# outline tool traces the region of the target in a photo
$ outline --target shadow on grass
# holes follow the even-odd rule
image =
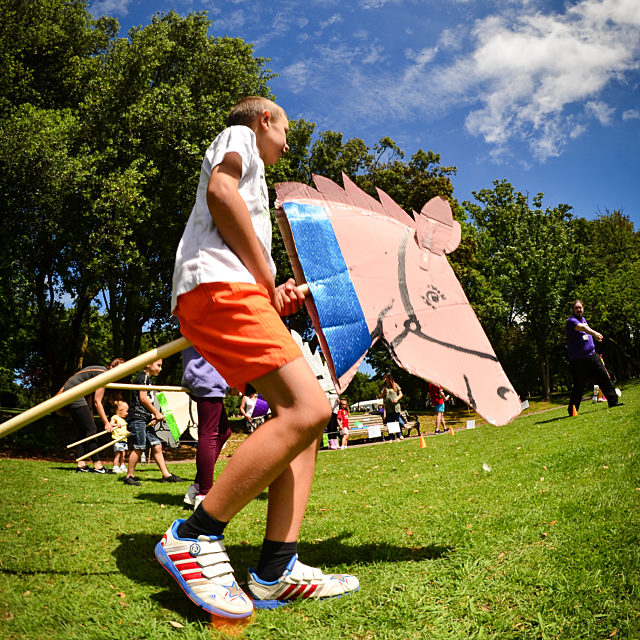
[[[56,466],[48,467],[52,470],[57,470],[71,472],[76,473],[76,469],[77,465],[75,463],[70,465],[60,466]],[[157,472],[157,469],[141,469],[138,467],[136,467],[135,474],[140,475],[144,474],[148,472]],[[106,475],[115,477],[121,481],[124,479],[125,475],[121,474],[108,473],[104,475]],[[103,460],[104,467],[110,470],[111,468],[109,464],[105,464]],[[154,479],[149,478],[148,481],[153,481]],[[90,462],[89,466],[90,468],[93,466]],[[100,475],[98,474],[91,474],[94,475]]]
[[[139,500],[145,500],[160,505],[171,505],[180,506],[184,505],[189,512],[192,508],[183,502],[183,495],[177,495],[165,493],[152,493],[146,492],[144,493],[139,493],[134,496],[134,499]],[[268,499],[268,492],[266,490],[253,500],[264,501]]]
[[[145,500],[159,505],[182,506],[180,505],[188,506],[183,501],[184,495],[177,495],[169,493],[144,493],[138,493],[133,496],[134,500]]]
[[[151,598],[165,608],[179,613],[189,619],[208,619],[198,607],[193,606],[181,592],[180,588],[157,561],[154,557],[154,548],[162,536],[143,533],[118,535],[119,546],[113,552],[118,570],[132,580],[140,584],[148,584],[163,590],[153,594]],[[373,563],[435,560],[450,554],[452,547],[436,545],[431,545],[424,547],[410,547],[388,544],[368,544],[353,546],[343,543],[352,535],[347,532],[329,539],[314,543],[300,542],[299,552],[305,563],[314,566],[319,566],[328,570],[335,565],[353,565]],[[243,544],[235,545],[231,544],[227,547],[239,584],[243,585],[248,567],[256,563],[260,554],[260,545]]]
[[[556,422],[570,418],[570,416],[566,415],[561,415],[563,416],[558,416],[554,418],[550,418],[546,420],[536,420],[536,424],[544,424]]]

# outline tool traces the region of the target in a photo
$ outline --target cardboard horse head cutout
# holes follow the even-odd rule
[[[457,248],[461,235],[460,225],[453,218],[448,202],[443,198],[432,198],[413,219],[382,191],[378,191],[380,202],[369,196],[343,175],[344,190],[327,178],[313,176],[317,189],[298,183],[283,183],[276,185],[278,204],[276,215],[298,283],[307,282],[312,296],[305,302],[338,393],[345,390],[374,341],[383,340],[397,364],[410,373],[438,384],[460,398],[493,424],[506,424],[520,412],[520,401],[502,368],[445,255]]]

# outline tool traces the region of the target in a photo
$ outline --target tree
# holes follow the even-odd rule
[[[6,328],[29,322],[29,339],[19,348],[16,340],[3,339],[0,348],[15,369],[25,362],[51,381],[51,391],[83,362],[94,312],[100,303],[107,311],[112,330],[111,352],[128,357],[140,351],[143,328],[164,335],[176,329],[170,320],[169,299],[175,250],[192,203],[203,152],[223,126],[229,108],[246,94],[270,95],[266,83],[272,76],[250,46],[237,39],[209,37],[205,14],[155,16],[150,26],[132,30],[129,38],[116,39],[117,21],[110,19],[92,21],[83,1],[35,0],[25,12],[23,3],[9,2],[0,19],[0,59],[6,63],[0,72],[0,86],[11,87],[0,103],[1,189],[5,211],[1,221],[3,237],[14,239],[1,259],[13,276],[0,286],[1,301],[22,303],[6,319]]]
[[[85,262],[100,276],[106,306],[114,331],[114,347],[127,358],[139,351],[143,327],[151,325],[158,331],[171,327],[169,303],[175,251],[193,202],[203,153],[216,134],[224,128],[227,112],[240,98],[248,94],[269,96],[267,82],[272,76],[264,67],[264,59],[254,58],[251,46],[238,39],[208,37],[209,22],[203,13],[193,13],[184,18],[172,12],[165,15],[156,15],[149,26],[130,30],[129,38],[112,41],[80,107],[82,120],[90,136],[95,172],[87,186],[91,194],[93,223],[87,243],[106,258],[98,264],[85,255]]]
[[[511,184],[504,180],[494,181],[492,190],[486,189],[472,193],[479,204],[464,201],[463,205],[478,229],[478,260],[494,300],[495,323],[504,329],[503,337],[508,333],[512,339],[519,334],[534,345],[543,397],[550,398],[553,355],[563,349],[565,310],[576,259],[569,223],[571,219],[570,206],[562,204],[542,210],[543,194],[539,193],[532,200],[533,209],[529,204],[528,196],[514,190]],[[503,363],[508,374],[517,363],[507,359]],[[494,341],[499,357],[503,343]],[[522,354],[522,349],[518,347],[514,352]]]
[[[342,397],[346,397],[348,400],[350,405],[360,402],[376,398],[379,390],[380,385],[377,381],[373,380],[367,375],[361,372],[356,372],[356,373]]]
[[[579,245],[579,264],[573,284],[573,294],[570,302],[579,297],[584,302],[589,322],[605,335],[605,341],[597,346],[602,352],[610,373],[624,379],[640,373],[640,310],[638,303],[640,293],[637,276],[640,262],[640,236],[629,218],[619,211],[606,211],[593,220],[580,219],[573,221],[573,231]]]

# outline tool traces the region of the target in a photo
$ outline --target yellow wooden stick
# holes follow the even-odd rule
[[[95,434],[67,445],[66,448],[71,448],[75,446],[83,443],[98,437],[102,435],[110,432],[106,430],[104,430]]]
[[[126,434],[115,439],[109,442],[102,446],[95,449],[76,459],[76,462],[82,461],[88,457],[105,449],[111,446],[115,443],[125,439],[131,434],[128,431]]]
[[[123,383],[110,383],[104,386],[109,389],[138,390],[146,390],[168,392],[182,392],[189,393],[190,391],[188,388],[180,386],[149,385],[142,385]]]

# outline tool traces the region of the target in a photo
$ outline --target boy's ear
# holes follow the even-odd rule
[[[269,129],[271,119],[271,115],[270,111],[265,109],[260,114],[258,118],[259,127],[265,131]]]

